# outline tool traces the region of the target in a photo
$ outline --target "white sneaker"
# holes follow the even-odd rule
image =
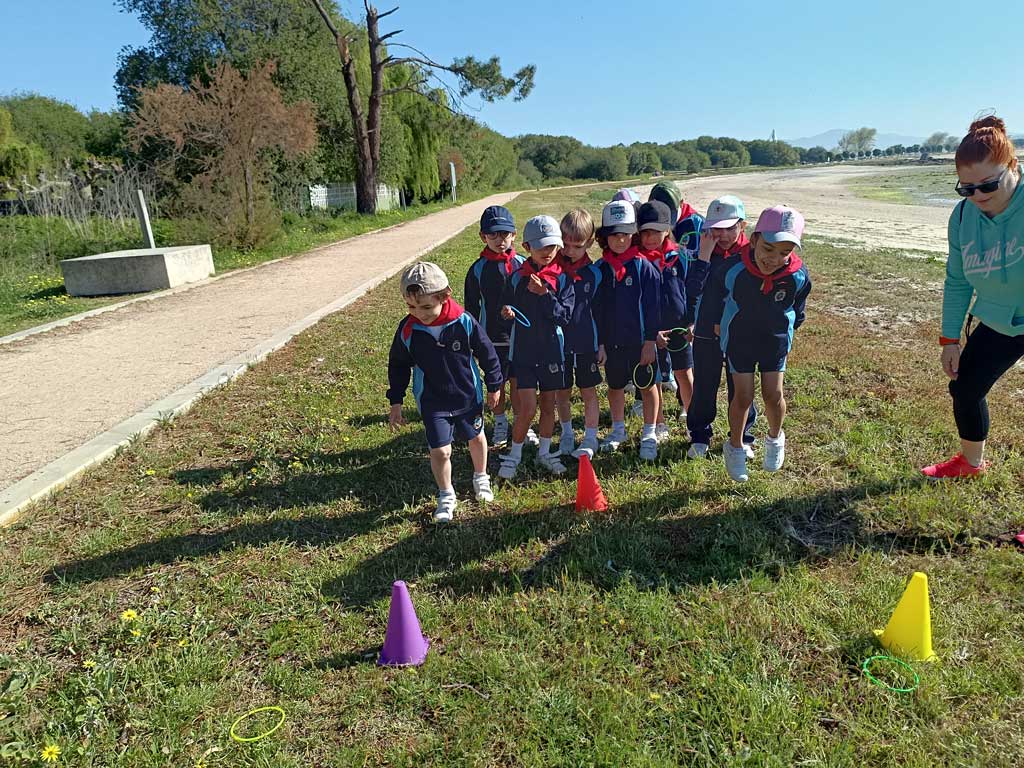
[[[639,450],[639,455],[642,460],[648,461],[652,461],[656,460],[658,452],[658,443],[656,439],[652,438],[647,438],[640,441]]]
[[[656,426],[655,439],[659,444],[669,439],[670,435],[670,431],[667,423],[658,423]]]
[[[575,435],[572,430],[562,431],[559,444],[559,455],[566,456],[572,455],[576,448],[575,439]]]
[[[513,479],[517,472],[521,459],[513,457],[510,453],[500,456],[500,464],[498,472],[498,477],[505,480]]]
[[[600,442],[600,450],[603,452],[617,452],[627,440],[627,435],[623,432],[619,433],[612,431]]]
[[[642,400],[635,400],[633,404],[631,409],[631,413],[635,416],[639,418],[643,418],[643,404]]]
[[[599,449],[597,439],[584,437],[577,450],[572,453],[573,457],[578,459],[585,455],[592,459]]]
[[[783,464],[785,456],[785,433],[780,431],[778,438],[773,439],[769,436],[766,441],[765,446],[765,454],[763,462],[763,467],[766,471],[773,472],[780,470]]]
[[[558,475],[564,474],[567,470],[565,466],[560,460],[558,454],[550,453],[545,454],[538,454],[537,461],[539,465],[553,474]]]
[[[678,419],[680,423],[685,424],[687,419],[687,414],[685,410],[681,410],[678,415]]]
[[[437,507],[432,517],[434,523],[448,523],[452,520],[457,503],[456,495],[452,494],[438,494],[438,500]]]
[[[723,453],[726,469],[730,477],[737,482],[746,482],[749,478],[746,467],[746,455],[743,449],[735,449],[730,442],[726,442],[723,448]]]
[[[484,474],[473,478],[473,487],[476,500],[484,502],[492,502],[494,498],[493,492],[490,483],[490,479],[488,475]]]
[[[495,423],[492,435],[491,444],[493,446],[502,446],[508,442],[509,428],[508,421]]]
[[[704,458],[708,452],[709,444],[694,442],[691,445],[687,452],[687,457],[691,459]]]
[[[635,393],[636,389],[635,385],[631,381],[626,384],[624,391],[626,395],[632,395]]]
[[[744,453],[747,459],[754,460],[755,456],[753,445],[748,443],[743,443],[743,449]]]
[[[664,382],[664,387],[668,390],[674,393],[678,391],[678,383],[676,380],[674,375],[670,375],[667,381]]]
[[[535,446],[535,447],[539,445],[539,438],[533,428],[529,428],[524,442],[531,445]]]

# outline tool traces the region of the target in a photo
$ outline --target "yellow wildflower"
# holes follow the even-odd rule
[[[189,640],[187,638],[183,638],[178,641],[178,646],[183,648],[189,645]]]
[[[45,762],[57,762],[58,758],[61,753],[59,746],[52,744],[48,744],[41,750],[40,755],[41,759]]]
[[[126,622],[133,622],[138,620],[138,615],[136,611],[132,609],[127,609],[120,614],[121,621]]]
[[[94,669],[97,665],[96,661],[89,659],[82,662],[82,667],[86,669]]]
[[[134,637],[140,637],[142,632],[138,629],[132,629],[130,634]]]

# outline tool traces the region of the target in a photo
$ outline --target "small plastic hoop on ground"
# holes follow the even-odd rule
[[[914,691],[919,687],[920,681],[918,673],[907,663],[897,658],[886,655],[875,655],[865,660],[862,666],[862,670],[869,680],[874,684],[894,692],[905,693],[909,693]],[[889,661],[909,672],[913,677],[914,681],[912,687],[898,687],[892,686],[884,682],[873,676],[869,670],[870,665],[876,661]]]
[[[686,336],[688,333],[688,328],[678,327],[669,330],[669,343],[667,347],[668,351],[673,352],[679,352],[683,351],[689,347],[690,343]],[[672,339],[678,334],[682,339],[682,346],[672,346]]]
[[[509,306],[510,309],[515,317],[516,322],[527,328],[531,327],[531,322],[521,310],[513,306]]]
[[[658,370],[653,364],[645,365],[637,364],[634,368],[632,378],[635,387],[640,390],[646,390],[653,386],[657,380]],[[641,383],[641,380],[638,380],[638,373],[642,375],[644,371],[649,371],[649,377],[645,378],[646,383]]]
[[[242,743],[248,743],[261,740],[269,736],[281,727],[285,721],[286,717],[285,711],[281,707],[275,706],[265,706],[250,711],[242,715],[233,722],[230,729],[229,734],[234,741]],[[272,711],[280,714],[280,718],[276,724],[268,730],[255,736],[249,737],[243,737],[236,734],[235,729],[242,721],[256,714],[268,711]]]

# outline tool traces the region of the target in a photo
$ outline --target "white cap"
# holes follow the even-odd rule
[[[637,232],[636,215],[636,209],[632,203],[620,200],[610,202],[604,206],[602,213],[602,229],[604,234],[622,233],[633,234]]]
[[[418,286],[420,293],[431,294],[439,292],[449,287],[449,282],[445,273],[438,265],[428,262],[417,262],[406,269],[403,273],[401,279],[401,293],[405,296],[411,287]]]

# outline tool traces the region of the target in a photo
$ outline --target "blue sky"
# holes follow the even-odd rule
[[[383,30],[405,29],[398,39],[418,46],[441,62],[471,52],[479,56],[499,55],[508,72],[530,62],[538,66],[536,86],[528,100],[479,106],[474,115],[505,135],[528,133],[570,134],[596,146],[639,140],[667,141],[707,134],[752,138],[767,137],[774,128],[780,138],[807,137],[833,128],[876,127],[879,131],[921,136],[940,130],[961,134],[977,111],[995,108],[1014,133],[1024,134],[1024,50],[1018,36],[1024,25],[1024,2],[998,3],[989,14],[962,0],[888,2],[865,0],[857,13],[835,11],[834,3],[802,2],[647,0],[642,3],[572,0],[520,0],[502,5],[466,0],[394,0],[401,9],[382,24]],[[113,75],[121,46],[145,44],[148,34],[135,19],[119,11],[112,0],[0,0],[0,92],[34,91],[66,100],[83,109],[114,107]],[[363,5],[358,0],[340,0],[341,9],[352,18]]]

